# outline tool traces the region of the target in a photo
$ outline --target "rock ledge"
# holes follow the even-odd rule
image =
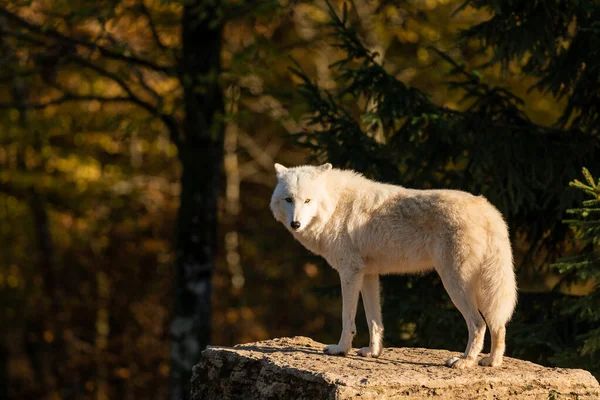
[[[433,397],[452,399],[600,399],[600,386],[594,377],[587,371],[575,369],[547,368],[533,363],[505,357],[503,366],[496,368],[477,367],[467,370],[453,370],[442,365],[446,359],[459,354],[450,351],[415,348],[386,348],[379,359],[368,359],[356,355],[356,349],[347,357],[328,356],[322,353],[323,344],[304,337],[293,337],[276,339],[230,347],[209,347],[204,351],[201,362],[194,367],[192,381],[192,400],[265,399],[304,399],[308,400],[327,399],[416,399]]]

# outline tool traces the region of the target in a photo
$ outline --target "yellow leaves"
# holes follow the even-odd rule
[[[174,77],[164,78],[166,77],[160,77],[160,79],[148,79],[151,81],[151,85],[156,92],[164,97],[163,111],[168,113],[173,112],[175,105],[173,101],[179,97],[180,82],[178,78]]]
[[[166,154],[170,157],[172,157],[176,156],[177,152],[177,148],[174,144],[170,144],[167,148],[166,150]]]
[[[11,122],[16,122],[18,121],[20,116],[20,112],[16,109],[10,109],[8,112],[8,117]]]
[[[318,23],[325,23],[329,21],[330,19],[328,13],[322,9],[318,7],[310,5],[308,5],[308,14],[313,20],[314,21]]]
[[[400,338],[404,340],[408,340],[413,336],[416,329],[416,324],[412,322],[408,322],[401,325],[400,330]]]
[[[424,48],[419,48],[417,51],[417,57],[420,63],[422,64],[426,64],[429,60],[430,59],[429,52]]]
[[[91,147],[96,146],[102,150],[110,154],[117,154],[123,151],[123,147],[120,141],[116,140],[111,132],[105,132],[95,133],[85,132],[76,134],[74,138],[75,145],[80,146],[86,145]]]
[[[62,400],[64,399],[58,392],[54,391],[50,394],[50,400]]]
[[[47,330],[43,332],[43,338],[46,343],[52,343],[54,340],[54,334],[52,331],[48,330]]]
[[[104,166],[103,175],[105,175],[108,177],[112,178],[112,180],[118,180],[122,179],[122,170],[120,166],[118,165],[108,164]]]
[[[99,309],[98,312],[96,327],[97,334],[102,336],[106,336],[109,334],[110,330],[110,325],[107,323],[108,319],[108,313],[106,309]]]
[[[106,84],[103,80],[99,79],[98,79],[94,81],[92,85],[92,92],[95,93],[102,93],[107,89]]]
[[[24,160],[26,168],[31,170],[40,165],[41,160],[40,159],[38,152],[31,147],[29,145],[25,150]]]
[[[552,110],[555,105],[556,104],[550,101],[545,97],[543,97],[536,103],[536,107],[538,110],[547,112]]]
[[[84,386],[87,391],[90,392],[94,391],[95,387],[95,383],[93,381],[89,380],[85,382]]]
[[[154,239],[148,239],[143,242],[142,247],[145,252],[157,254],[159,253],[168,251],[168,247],[166,243],[162,240]]]
[[[95,112],[99,111],[101,107],[101,103],[98,101],[90,101],[88,104],[88,110],[91,112]]]
[[[23,286],[23,280],[20,275],[17,266],[13,265],[9,269],[7,273],[0,273],[0,289],[7,287],[11,289],[15,289]]]
[[[150,148],[148,141],[144,139],[137,139],[135,145],[135,150],[141,153],[143,153],[148,152],[148,151]]]
[[[432,10],[438,6],[439,1],[435,0],[424,0],[425,9],[426,7],[428,10]]]
[[[248,307],[242,307],[240,310],[241,317],[246,320],[250,320],[254,318],[254,313],[252,309]]]
[[[521,63],[517,62],[511,62],[508,67],[510,72],[515,75],[519,75],[521,72],[522,71],[521,67]]]
[[[178,182],[174,182],[169,185],[170,187],[170,194],[175,197],[180,196],[181,192],[181,184]]]
[[[98,236],[94,238],[94,239],[91,243],[91,248],[95,254],[99,254],[107,248],[109,244],[109,238],[103,234],[102,236]],[[102,214],[102,208],[98,208],[96,214],[100,219],[103,215]],[[107,290],[110,288],[106,286],[102,286],[98,282],[98,289],[100,292],[100,289]]]
[[[242,307],[238,309],[233,308],[229,308],[225,313],[225,319],[228,323],[232,324],[237,322],[241,320],[246,321],[252,321],[255,317],[255,313],[251,308],[247,307]]]
[[[239,318],[239,314],[237,310],[235,309],[230,309],[225,313],[225,317],[226,321],[230,324],[233,324],[237,322]]]
[[[168,364],[163,362],[164,363],[160,363],[159,367],[159,371],[160,375],[167,377],[168,377],[170,373],[170,369]]]
[[[394,20],[400,17],[400,13],[398,12],[398,8],[394,6],[390,5],[386,7],[385,6],[384,13],[385,17],[391,20]]]
[[[45,167],[47,171],[50,170],[54,170],[63,173],[66,177],[68,181],[75,182],[76,187],[79,191],[83,191],[87,189],[89,183],[98,182],[102,176],[102,167],[100,163],[90,158],[82,159],[73,155],[68,156],[63,158],[56,158],[49,160]]]
[[[468,163],[467,162],[467,158],[459,158],[459,159],[454,162],[455,161],[449,161],[446,165],[445,170],[448,171],[464,171]]]
[[[440,39],[440,35],[438,31],[429,27],[424,27],[423,29],[423,33],[429,41],[436,41]]]
[[[77,158],[73,156],[69,156],[71,157],[56,159],[53,163],[54,168],[62,172],[68,172],[75,168],[77,164]]]
[[[45,117],[50,118],[55,116],[59,108],[57,105],[52,105],[47,107],[42,111],[44,116]]]
[[[313,278],[317,276],[318,274],[318,269],[316,265],[312,263],[308,263],[304,265],[304,271],[308,277]]]
[[[419,36],[416,32],[408,30],[401,30],[397,33],[397,37],[400,42],[402,42],[417,43],[419,40]]]

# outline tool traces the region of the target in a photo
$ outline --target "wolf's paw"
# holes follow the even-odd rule
[[[380,356],[381,351],[379,352],[373,352],[371,348],[372,347],[364,347],[360,349],[359,349],[357,353],[359,355],[365,357],[369,357],[376,358]]]
[[[325,354],[334,355],[339,355],[344,356],[346,355],[348,351],[347,349],[343,349],[341,346],[333,344],[334,345],[329,345],[325,347],[323,351],[324,351]]]
[[[502,361],[494,360],[494,358],[490,356],[488,356],[483,358],[479,361],[479,365],[482,366],[496,367],[501,365],[502,363]]]
[[[451,368],[458,369],[464,369],[473,367],[475,364],[475,360],[466,358],[458,357],[455,357],[448,359],[445,364],[449,367]]]

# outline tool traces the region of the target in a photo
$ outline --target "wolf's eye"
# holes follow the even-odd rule
[[[307,199],[306,198],[305,203],[309,203],[311,200],[312,199]]]
[[[285,201],[289,203],[292,203],[292,199],[288,197],[289,198],[285,198]]]

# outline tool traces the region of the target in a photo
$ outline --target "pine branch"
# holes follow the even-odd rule
[[[449,88],[464,91],[464,99],[472,103],[465,111],[449,109],[433,103],[426,94],[396,79],[362,43],[355,29],[349,24],[347,6],[339,16],[329,3],[331,35],[335,44],[346,55],[330,66],[339,81],[338,91],[321,90],[298,66],[291,71],[302,80],[299,92],[309,106],[314,133],[301,132],[294,137],[319,156],[326,155],[334,162],[361,170],[380,179],[422,187],[450,187],[483,194],[501,209],[511,224],[511,230],[526,233],[528,242],[533,243],[529,251],[531,257],[539,246],[551,247],[561,242],[568,231],[554,219],[547,218],[548,210],[562,212],[572,204],[575,196],[563,190],[581,164],[595,165],[600,156],[597,134],[575,125],[568,128],[540,126],[525,115],[523,100],[504,88],[492,86],[483,81],[478,74],[457,63],[446,54],[433,49],[444,60],[450,64],[452,81],[448,82]],[[459,168],[449,170],[448,165],[463,163]],[[531,154],[540,155],[537,162],[532,162]],[[378,131],[383,133],[383,138],[373,139]],[[352,99],[360,104],[349,104]],[[546,235],[549,229],[554,235]]]

